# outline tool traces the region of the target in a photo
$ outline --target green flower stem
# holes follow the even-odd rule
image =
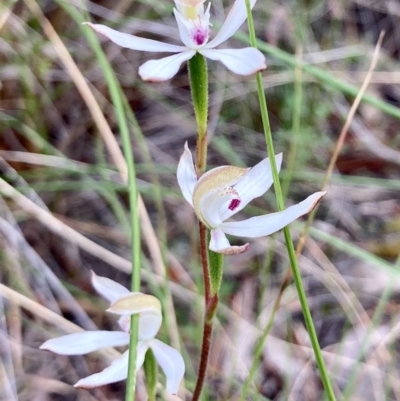
[[[381,33],[374,54],[370,67],[362,86],[351,108],[345,123],[343,127],[324,178],[322,183],[321,190],[325,189],[328,183],[331,178],[333,169],[336,163],[337,158],[342,147],[352,118],[370,81],[372,72],[375,68],[383,38],[383,33]],[[246,397],[249,385],[253,378],[256,370],[258,361],[260,357],[263,345],[272,326],[272,323],[278,310],[284,291],[290,283],[292,276],[292,270],[289,268],[283,280],[269,320],[256,348],[252,365],[241,396],[241,401]],[[317,210],[318,205],[309,215],[297,245],[296,252],[296,258],[300,255],[304,246]],[[300,119],[301,93],[295,102],[297,113],[294,113],[294,117],[293,132],[298,134]],[[301,75],[295,81],[295,89],[297,86],[297,91],[301,91]],[[347,385],[347,389],[350,389],[347,393],[346,388],[342,395],[343,401],[348,393],[349,397],[351,393],[351,385]],[[293,171],[294,162],[288,170]],[[301,71],[298,64],[295,71]],[[400,266],[400,255],[397,262]],[[361,351],[360,357],[364,354]],[[351,378],[347,383],[351,383]]]
[[[206,376],[210,351],[214,316],[218,305],[218,292],[222,275],[223,258],[208,250],[209,235],[207,229],[201,221],[199,224],[200,257],[203,270],[205,301],[205,312],[203,328],[203,336],[200,361],[198,375],[192,401],[198,401],[200,397]],[[205,172],[207,163],[207,131],[208,109],[208,75],[206,59],[201,55],[197,53],[188,63],[189,74],[191,91],[198,132],[197,138],[196,159],[196,169],[198,178]]]
[[[300,271],[298,266],[294,247],[289,228],[285,227],[283,230],[289,258],[292,269],[295,284],[302,310],[305,322],[321,377],[327,397],[331,401],[336,401],[335,397],[322,354],[313,322],[310,310],[308,305],[304,288],[302,283]],[[279,211],[284,209],[284,200],[279,179],[278,170],[276,164],[271,129],[268,116],[268,112],[262,80],[262,74],[257,72],[257,86],[265,137],[274,183],[274,187]],[[256,39],[250,4],[249,0],[246,0],[246,5],[248,17],[248,23],[251,46],[256,47]]]
[[[123,145],[123,149],[128,172],[129,207],[130,211],[131,237],[131,256],[132,264],[131,287],[131,292],[136,292],[140,291],[140,262],[141,258],[140,239],[140,232],[138,208],[138,192],[136,184],[136,175],[132,149],[129,131],[126,120],[122,100],[119,94],[119,90],[117,85],[111,85],[109,88],[114,103],[120,130]],[[138,344],[138,315],[131,316],[129,354],[127,383],[125,400],[130,401],[135,400],[136,376],[137,342]]]
[[[128,176],[129,204],[130,214],[131,236],[131,256],[132,264],[131,291],[136,292],[140,291],[140,263],[141,259],[140,238],[140,232],[138,208],[138,192],[136,182],[136,174],[131,143],[130,135],[124,110],[124,105],[119,90],[118,84],[114,74],[109,64],[104,61],[103,64],[104,70],[107,80],[111,83],[109,86],[110,94],[115,107],[117,119],[122,140],[124,155],[127,166]],[[125,400],[130,401],[135,400],[136,376],[136,368],[138,333],[138,316],[136,315],[131,317],[130,333],[129,354],[127,383]],[[97,56],[105,59],[104,53],[97,50]]]
[[[294,74],[295,78],[295,89],[293,119],[292,132],[293,130],[293,136],[289,153],[287,165],[287,170],[289,173],[282,185],[282,190],[284,199],[286,198],[294,169],[296,155],[300,132],[302,96],[302,80],[301,82],[302,71],[298,64],[296,65]],[[276,314],[279,309],[281,300],[284,292],[288,285],[290,284],[292,276],[292,271],[289,266],[289,269],[282,282],[270,316],[261,336],[258,340],[257,344],[254,350],[254,355],[251,366],[243,387],[239,401],[245,401],[249,387],[259,366],[259,362],[265,342],[272,327]],[[296,257],[299,253],[296,248]]]
[[[197,53],[193,58],[189,60],[188,65],[191,91],[198,132],[196,154],[196,168],[198,176],[202,175],[205,171],[207,158],[207,132],[208,110],[208,73],[206,60],[201,54]]]
[[[129,202],[131,233],[131,256],[132,264],[131,291],[136,292],[140,291],[140,267],[141,257],[139,216],[138,209],[138,192],[136,182],[136,174],[130,136],[127,121],[124,110],[124,106],[116,77],[101,48],[95,35],[89,30],[87,34],[92,36],[91,41],[97,56],[100,60],[114,106],[122,141],[124,155],[127,167],[128,177]],[[136,315],[131,317],[129,350],[128,373],[125,400],[130,401],[135,400],[136,377],[136,368],[138,333],[138,316]]]

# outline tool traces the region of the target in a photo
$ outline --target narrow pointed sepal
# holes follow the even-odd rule
[[[89,389],[124,380],[127,378],[128,369],[128,365],[129,351],[126,351],[121,357],[112,362],[112,364],[100,372],[89,376],[78,381],[73,387],[80,388]]]
[[[278,231],[298,218],[310,212],[322,198],[325,194],[325,192],[317,192],[305,199],[305,200],[282,211],[265,215],[253,217],[247,220],[232,222],[225,222],[221,225],[221,229],[227,234],[236,236],[252,238],[266,236]]]
[[[157,361],[157,362],[163,370],[166,377],[166,390],[171,394],[177,394],[179,387],[181,381],[184,375],[185,367],[184,361],[181,355],[177,350],[166,344],[156,339],[152,339],[154,340],[149,341],[149,346],[152,350]]]
[[[193,161],[192,155],[186,141],[184,148],[184,152],[179,161],[177,172],[177,180],[183,195],[189,204],[193,206],[193,194],[194,188],[197,182],[197,177]]]
[[[209,59],[221,62],[228,69],[238,75],[249,75],[254,74],[266,68],[265,57],[258,49],[251,47],[239,49],[198,49],[199,53]]]
[[[120,284],[108,278],[104,277],[98,276],[92,271],[92,275],[91,280],[93,286],[97,292],[111,303],[124,296],[128,295],[130,292],[129,290]]]
[[[172,78],[177,74],[182,63],[192,58],[195,54],[195,50],[185,49],[185,51],[180,52],[171,56],[166,57],[156,60],[150,60],[141,65],[139,69],[139,74],[141,78],[145,81],[154,82],[162,82]]]
[[[104,25],[86,22],[82,24],[91,27],[95,31],[103,35],[116,44],[122,47],[127,48],[134,50],[144,51],[151,52],[167,52],[178,53],[186,50],[186,47],[182,46],[173,45],[158,41],[139,37],[125,33],[120,32]]]
[[[103,348],[110,347],[123,346],[129,344],[129,334],[121,331],[83,331],[48,340],[40,346],[40,349],[48,350],[61,355],[83,355]]]

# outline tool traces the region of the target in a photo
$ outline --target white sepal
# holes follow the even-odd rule
[[[197,182],[197,177],[194,166],[192,155],[190,151],[186,141],[184,149],[184,152],[180,159],[177,170],[177,180],[183,195],[189,204],[193,206],[193,194],[194,188]]]
[[[154,312],[144,313],[140,314],[139,321],[139,340],[148,340],[154,338],[158,332],[161,326],[162,322],[162,317],[161,313]]]
[[[151,52],[167,52],[178,53],[186,50],[185,46],[179,46],[165,43],[154,40],[143,38],[128,34],[117,31],[108,27],[104,25],[85,22],[84,25],[87,25],[97,32],[105,36],[113,42],[118,45],[122,47],[127,48],[134,50],[146,51]]]
[[[160,365],[166,376],[166,389],[168,393],[175,394],[178,392],[180,383],[183,377],[185,369],[184,361],[180,353],[176,350],[170,346],[156,339],[147,342],[150,348],[151,348],[158,363]]]
[[[205,46],[208,48],[214,48],[222,43],[235,34],[235,33],[241,26],[247,18],[247,14],[245,0],[236,0],[229,13],[221,28],[215,37]],[[250,5],[252,9],[257,0],[250,0]]]
[[[317,192],[307,198],[298,204],[292,206],[283,211],[255,217],[243,221],[231,222],[225,222],[221,225],[221,229],[226,233],[236,236],[254,238],[269,235],[281,229],[303,215],[311,211],[325,194],[325,192]]]
[[[89,376],[78,381],[73,387],[88,389],[101,386],[108,384],[117,382],[123,380],[127,378],[128,369],[129,349],[119,358],[113,361],[112,364],[100,372]]]
[[[97,292],[111,303],[124,296],[129,294],[130,292],[129,290],[120,284],[108,278],[104,277],[98,276],[92,271],[92,276],[91,281],[93,286]]]
[[[197,51],[208,59],[222,62],[229,70],[239,75],[248,75],[253,74],[266,68],[265,59],[264,55],[257,49],[252,47],[246,47],[248,48],[236,49],[218,49],[202,48]]]
[[[149,347],[148,341],[138,341],[137,346],[137,352],[136,367],[136,371],[138,371],[143,365],[145,359],[145,355]]]
[[[125,332],[119,331],[85,331],[67,335],[49,340],[42,344],[39,348],[54,352],[61,355],[82,355],[104,348],[109,347],[124,346],[129,344],[129,334]]]
[[[141,65],[139,69],[139,74],[142,79],[146,81],[155,82],[161,82],[169,79],[176,75],[182,63],[192,58],[195,54],[195,50],[188,50],[186,49],[180,53],[157,60],[150,60]]]
[[[241,201],[238,207],[233,210],[226,208],[222,211],[221,219],[224,221],[243,209],[250,202],[254,199],[263,195],[271,186],[273,182],[272,172],[271,170],[269,158],[266,158],[253,167],[249,169],[247,173],[243,176],[239,182],[234,185],[234,188],[237,192]],[[280,171],[282,160],[282,153],[275,156],[278,172]]]

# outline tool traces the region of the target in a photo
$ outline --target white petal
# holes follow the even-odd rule
[[[128,370],[129,350],[127,350],[121,357],[112,362],[113,363],[101,372],[91,375],[85,378],[78,381],[74,386],[75,387],[89,389],[124,380],[127,378]]]
[[[166,344],[156,339],[148,342],[150,347],[151,348],[158,363],[160,365],[166,376],[166,389],[168,393],[175,394],[178,392],[180,383],[184,375],[185,370],[185,366],[184,361],[181,355],[178,351]]]
[[[161,82],[169,79],[173,77],[178,71],[182,63],[192,58],[195,54],[195,50],[187,50],[185,47],[185,51],[181,53],[170,56],[157,60],[150,60],[140,66],[139,70],[139,74],[143,80],[153,82]]]
[[[137,348],[136,370],[137,371],[141,368],[144,362],[145,356],[146,353],[149,347],[148,342],[146,341],[138,341]]]
[[[162,322],[162,317],[161,313],[153,312],[155,313],[146,313],[140,314],[139,321],[139,340],[148,340],[154,338],[158,332],[161,326]]]
[[[184,148],[184,152],[180,159],[177,170],[177,180],[183,195],[188,202],[193,206],[193,194],[194,188],[197,182],[197,177],[193,161],[192,155],[190,151],[186,141]]]
[[[210,235],[211,233],[211,238],[210,242],[209,249],[215,252],[225,254],[238,254],[244,252],[248,249],[249,245],[250,244],[246,244],[242,246],[232,246],[229,242],[224,232],[219,228],[211,230]]]
[[[232,36],[237,31],[247,18],[247,14],[245,0],[236,0],[226,19],[221,28],[215,37],[205,46],[208,48],[213,48],[217,46],[225,41]],[[250,0],[251,9],[256,2],[256,0]]]
[[[312,210],[319,201],[325,194],[325,192],[317,192],[307,198],[298,204],[292,206],[283,211],[255,217],[243,221],[233,222],[226,222],[221,225],[221,228],[225,233],[242,237],[259,237],[269,235],[281,229],[301,216]]]
[[[81,355],[89,353],[105,347],[110,347],[123,346],[129,344],[129,334],[124,332],[116,331],[83,331],[85,332],[74,333],[57,338],[48,340],[40,346],[40,349],[48,350],[61,355]]]
[[[240,75],[250,75],[266,68],[265,59],[264,55],[258,50],[252,47],[248,47],[241,49],[199,49],[198,52],[209,59],[222,62],[230,71]]]
[[[73,386],[76,387],[88,389],[127,379],[128,369],[129,355],[129,351],[127,349],[121,357],[112,362],[112,364],[101,372],[95,374],[82,379]],[[147,342],[139,341],[137,345],[136,371],[140,369],[144,362],[145,355],[148,349],[148,345]]]
[[[185,19],[180,13],[177,9],[174,9],[174,13],[176,21],[178,26],[179,32],[180,37],[184,45],[189,48],[192,46],[191,34],[188,26]]]
[[[103,25],[97,24],[87,23],[83,23],[93,28],[97,32],[104,35],[113,42],[122,47],[131,49],[136,50],[152,52],[169,52],[176,53],[184,51],[185,47],[165,43],[154,40],[143,38],[120,32]]]
[[[244,208],[249,202],[256,198],[261,196],[269,189],[273,182],[272,173],[269,158],[266,158],[250,169],[248,171],[239,182],[232,187],[238,192],[240,199],[240,205],[234,210],[230,210],[227,206],[225,207],[221,217],[223,222],[227,219]],[[278,172],[280,171],[282,160],[282,153],[275,156]]]
[[[92,271],[92,276],[91,280],[92,284],[96,291],[111,303],[124,296],[128,295],[130,292],[129,290],[120,284],[108,278],[104,277],[98,276]]]

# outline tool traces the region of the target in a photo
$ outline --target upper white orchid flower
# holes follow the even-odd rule
[[[133,293],[114,281],[104,277],[96,276],[93,272],[92,279],[92,284],[97,291],[112,304],[107,311],[121,315],[118,323],[123,331],[88,331],[75,333],[49,340],[42,344],[40,348],[64,355],[83,355],[102,348],[129,345],[130,315],[139,313],[139,339],[137,347],[137,355],[136,370],[140,369],[144,362],[145,354],[150,347],[158,363],[166,375],[166,390],[172,394],[176,394],[184,374],[185,366],[182,356],[178,351],[166,344],[154,338],[158,331],[162,322],[161,305],[158,299],[150,295],[143,294],[139,292]],[[127,379],[129,350],[127,350],[108,367],[101,372],[92,375],[78,381],[74,386],[88,389]]]
[[[204,9],[204,0],[175,0],[174,13],[178,27],[180,36],[183,46],[168,44],[158,41],[139,37],[119,32],[103,25],[86,23],[96,31],[104,35],[118,45],[129,49],[153,52],[168,52],[177,54],[156,60],[149,60],[139,68],[139,74],[143,80],[157,82],[172,78],[178,71],[182,63],[192,58],[197,52],[210,59],[222,62],[228,69],[237,74],[248,75],[266,68],[264,55],[258,50],[251,47],[240,49],[214,49],[232,36],[246,20],[247,16],[245,0],[236,0],[223,25],[215,37],[209,42],[210,28],[210,3]],[[252,8],[257,0],[250,0]]]
[[[269,189],[273,182],[269,158],[264,159],[252,168],[243,168],[232,166],[223,166],[212,169],[198,179],[195,170],[191,153],[186,142],[184,152],[179,163],[177,173],[177,179],[182,192],[185,198],[192,206],[198,218],[211,231],[210,250],[225,254],[237,254],[245,251],[250,247],[248,243],[242,246],[231,246],[225,234],[251,238],[269,235],[281,229],[296,219],[312,210],[326,192],[317,192],[298,204],[292,206],[283,211],[250,218],[246,220],[225,222],[232,216],[241,210],[253,199],[261,196]],[[282,162],[282,153],[274,156],[279,170]]]

